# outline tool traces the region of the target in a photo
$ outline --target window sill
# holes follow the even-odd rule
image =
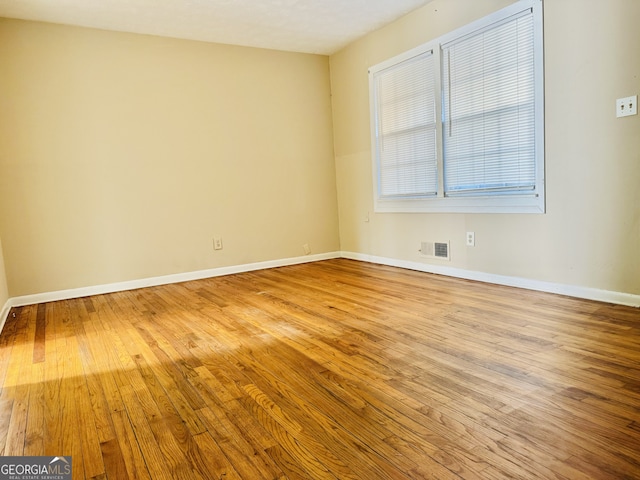
[[[540,195],[529,195],[527,196],[507,196],[448,198],[402,199],[374,199],[374,212],[379,213],[506,213],[529,214],[541,214],[545,213],[544,197]]]

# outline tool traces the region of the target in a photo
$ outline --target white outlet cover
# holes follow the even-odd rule
[[[634,115],[637,115],[637,95],[616,99],[616,114],[617,118]]]
[[[466,235],[466,245],[469,246],[475,246],[475,233],[473,232],[467,232]]]

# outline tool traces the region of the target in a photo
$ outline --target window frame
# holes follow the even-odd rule
[[[430,41],[377,64],[369,69],[369,86],[374,208],[375,213],[396,212],[503,213],[545,213],[544,96],[543,23],[542,0],[521,0],[509,6]],[[533,13],[534,71],[534,103],[535,187],[533,192],[520,193],[471,195],[454,197],[444,195],[444,174],[443,125],[442,46],[449,43],[504,21],[530,9]],[[378,114],[376,82],[376,74],[430,51],[433,52],[436,67],[435,80],[437,176],[437,192],[435,196],[413,197],[384,197],[380,195],[379,175]]]

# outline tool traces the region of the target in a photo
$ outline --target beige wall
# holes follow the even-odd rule
[[[10,296],[18,296],[304,255],[302,244],[309,243],[314,254],[339,250],[328,57],[218,45],[30,22],[0,19],[0,227]],[[211,240],[216,233],[223,237],[224,250],[214,252]]]
[[[4,259],[1,238],[0,241],[0,313],[7,302],[9,296],[6,278],[5,271]],[[4,318],[0,318],[0,323],[4,321]]]
[[[330,58],[341,243],[342,250],[409,261],[429,263],[417,253],[421,240],[451,240],[452,262],[432,261],[436,264],[476,271],[635,294],[640,294],[640,116],[615,119],[615,98],[640,94],[640,31],[635,24],[640,15],[640,2],[633,0],[588,1],[580,0],[545,0],[546,162],[547,215],[463,214],[371,214],[369,223],[363,220],[373,208],[367,68],[382,61],[510,4],[511,0],[436,0],[389,26],[370,34]],[[465,246],[465,231],[475,231],[476,247]]]
[[[512,0],[435,0],[423,8],[345,48],[330,58],[0,19],[0,227],[8,292],[0,268],[0,306],[3,298],[303,255],[302,244],[309,243],[314,254],[339,250],[426,263],[417,253],[420,241],[451,239],[452,261],[432,263],[469,270],[636,294],[640,292],[640,117],[614,118],[614,98],[640,93],[640,34],[633,21],[640,16],[640,2],[633,0],[588,1],[545,0],[547,215],[372,214],[372,196],[367,67],[510,4]],[[224,250],[214,252],[211,243],[215,233],[223,236]],[[465,231],[476,231],[476,248],[464,245]]]

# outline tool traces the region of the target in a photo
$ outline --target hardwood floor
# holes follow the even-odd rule
[[[72,455],[74,478],[295,479],[625,479],[640,478],[640,310],[618,306],[455,279],[340,259],[14,309],[0,337],[0,452],[6,455]]]

